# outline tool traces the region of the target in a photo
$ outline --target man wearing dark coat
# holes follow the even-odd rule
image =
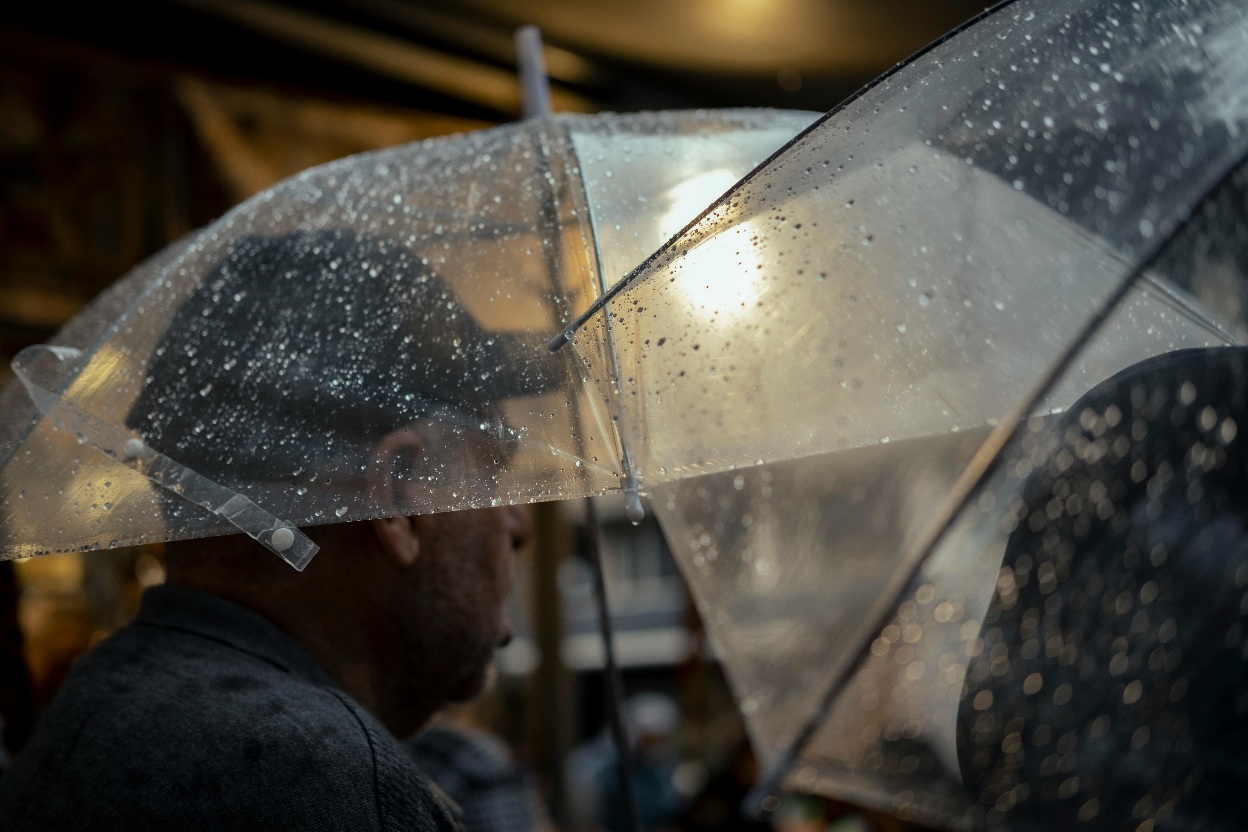
[[[33,737],[0,782],[0,830],[455,830],[455,808],[439,795],[395,738],[412,735],[447,703],[471,699],[482,690],[494,649],[510,637],[503,604],[510,587],[514,552],[531,536],[527,509],[511,506],[316,525],[304,530],[321,551],[301,573],[245,535],[172,541],[166,547],[167,584],[147,590],[138,617],[79,661]],[[414,307],[439,311],[423,324],[462,328],[474,325],[442,285],[401,248],[343,231],[242,238],[178,311],[129,417],[129,426],[151,446],[192,470],[224,471],[222,483],[245,494],[248,481],[282,482],[330,437],[335,448],[364,448],[387,474],[401,464],[418,464],[428,436],[421,429],[429,410],[476,409],[472,394],[455,399],[456,380],[472,370],[429,348],[418,354],[396,340],[413,325],[387,287],[433,294],[416,297]],[[351,366],[353,383],[379,392],[355,401],[339,398],[326,366]],[[169,519],[198,508],[169,494],[165,511]],[[384,478],[388,488],[414,488],[416,481]],[[407,269],[411,280],[395,280],[385,269]],[[370,281],[380,273],[386,289],[369,293]],[[369,337],[394,331],[395,344]],[[214,385],[218,396],[196,396]],[[248,374],[227,372],[234,362]]]

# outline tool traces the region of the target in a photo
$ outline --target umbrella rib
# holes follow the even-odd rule
[[[756,819],[779,805],[775,795],[783,779],[825,719],[844,688],[862,667],[874,640],[894,606],[896,599],[943,541],[979,486],[999,465],[1005,448],[1018,436],[1035,408],[1052,390],[1075,358],[1100,330],[1112,313],[1139,283],[1191,215],[1191,206],[1199,205],[1234,174],[1248,159],[1248,148],[1228,157],[1227,167],[1187,205],[1176,206],[1167,233],[1158,234],[1111,294],[1102,302],[1083,328],[1059,355],[1039,382],[990,433],[961,474],[923,537],[923,544],[913,548],[871,609],[845,655],[849,657],[836,667],[824,694],[789,744],[767,768],[760,780],[743,801],[742,810]]]
[[[577,159],[577,171],[585,197],[590,228],[590,243],[593,252],[595,272],[601,299],[594,307],[603,308],[607,355],[618,400],[618,406],[622,406],[622,375],[620,370],[613,323],[609,314],[600,304],[609,295],[599,247],[593,200],[584,178],[584,170]],[[636,524],[644,518],[644,511],[639,496],[639,485],[630,448],[622,430],[617,427],[615,433],[619,443],[623,470],[622,484],[625,495],[627,517]],[[575,154],[575,147],[569,137],[568,142]],[[588,319],[586,315],[581,315],[580,323]],[[618,283],[615,292],[626,278]],[[573,331],[579,323],[572,326]],[[571,332],[565,329],[564,334]]]
[[[536,161],[538,174],[537,181],[542,185],[542,196],[539,209],[544,222],[554,229],[560,228],[559,196],[555,187],[551,163],[553,153],[548,142],[549,135],[556,130],[557,122],[550,114],[533,117],[540,122],[536,136],[539,153]],[[563,279],[563,253],[562,234],[553,233],[545,236],[541,246],[543,261],[554,291],[554,297],[562,299],[568,290]],[[573,424],[573,433],[577,440],[579,458],[566,452],[561,455],[571,458],[584,470],[605,470],[593,465],[594,459],[588,454],[585,445],[580,406],[571,409],[570,414]],[[564,130],[563,138],[566,147],[572,146]],[[604,426],[599,423],[599,431],[605,436]],[[548,446],[549,450],[554,451],[553,446]]]
[[[592,498],[585,499],[588,542],[595,572],[595,591],[598,603],[600,626],[604,642],[604,672],[608,685],[607,702],[612,730],[617,752],[617,771],[623,791],[628,831],[637,832],[641,829],[640,814],[635,781],[635,769],[623,719],[623,687],[622,678],[614,656],[613,631],[605,584],[605,573],[601,548],[598,520]],[[527,64],[527,75],[544,74],[544,68],[534,56],[540,46],[540,34],[536,27],[527,27],[517,32],[517,45]],[[592,211],[587,204],[586,210],[597,275],[601,286],[603,280]],[[531,117],[549,117],[549,97],[542,98],[539,90],[535,100],[525,103]],[[589,202],[580,163],[570,136],[565,127],[562,138],[574,158],[583,193]],[[547,194],[550,198],[544,201],[544,207],[556,220],[558,213],[553,204],[555,196],[552,188]],[[622,436],[618,433],[626,469],[631,475],[631,460]],[[549,149],[543,137],[541,163],[546,166],[550,157]],[[531,78],[528,86],[540,86],[539,79]],[[618,384],[618,373],[612,348],[613,367]],[[541,177],[544,182],[550,183],[549,175]],[[553,268],[550,274],[559,275],[559,269]]]
[[[1167,285],[1149,271],[1140,278],[1167,305],[1210,333],[1222,339],[1229,345],[1243,345],[1243,341],[1200,308],[1199,302],[1171,285]]]

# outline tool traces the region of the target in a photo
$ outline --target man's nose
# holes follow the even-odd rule
[[[511,536],[513,548],[519,550],[531,540],[534,532],[533,512],[530,505],[514,505],[508,507],[509,519],[509,529]]]

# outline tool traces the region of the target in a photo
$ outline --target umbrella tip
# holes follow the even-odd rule
[[[549,341],[547,347],[550,353],[555,353],[571,340],[572,336],[572,329],[565,329]]]
[[[626,515],[630,522],[635,526],[639,525],[645,518],[646,514],[644,506],[639,495],[636,490],[631,488],[626,490],[625,495],[625,507]]]

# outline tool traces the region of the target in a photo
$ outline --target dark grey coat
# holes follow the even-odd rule
[[[265,618],[215,596],[174,585],[148,590],[137,618],[79,661],[27,747],[0,781],[0,829],[10,830],[319,830],[453,830],[454,823],[401,746],[376,719],[340,690],[316,662]]]

